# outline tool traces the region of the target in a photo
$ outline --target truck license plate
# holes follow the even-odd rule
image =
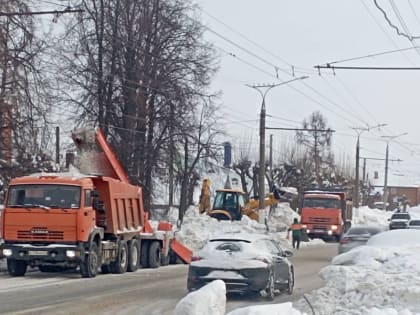
[[[319,229],[315,229],[314,232],[317,233],[324,233],[324,230]]]
[[[34,256],[41,256],[48,255],[48,251],[42,251],[32,250],[27,252],[29,253],[27,254]]]

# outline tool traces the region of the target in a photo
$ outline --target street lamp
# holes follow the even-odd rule
[[[295,78],[291,80],[275,84],[255,85],[246,85],[258,91],[262,98],[262,102],[260,114],[260,150],[259,163],[260,161],[259,174],[259,208],[260,210],[265,209],[264,198],[265,200],[264,182],[265,184],[265,121],[266,113],[265,102],[265,98],[268,92],[275,87],[287,84],[297,80],[302,80],[308,78],[308,76],[300,76],[302,77]]]
[[[370,131],[370,130],[386,126],[386,124],[378,124],[378,125],[371,127],[357,127],[351,128],[357,132],[356,154],[356,169],[355,180],[353,201],[353,206],[356,208],[360,207],[359,206],[359,170],[360,142],[360,138],[361,134],[365,131]]]
[[[388,174],[388,170],[389,150],[389,142],[401,136],[407,135],[408,133],[406,132],[404,133],[399,135],[389,136],[382,136],[382,138],[386,138],[387,145],[386,146],[385,168],[384,182],[383,199],[385,210],[387,206],[388,196],[387,186]]]

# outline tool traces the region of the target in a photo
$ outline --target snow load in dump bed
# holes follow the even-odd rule
[[[115,155],[113,151],[107,142],[105,136],[99,128],[83,128],[72,131],[72,138],[78,150],[78,154],[75,160],[75,166],[79,169],[81,173],[97,176],[103,176],[121,180],[122,182],[129,183],[128,177]]]

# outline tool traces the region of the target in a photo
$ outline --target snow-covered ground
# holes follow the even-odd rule
[[[312,307],[315,314],[324,315],[336,314],[349,315],[369,314],[376,315],[407,315],[420,314],[420,247],[420,231],[411,230],[384,231],[392,235],[384,238],[385,234],[379,234],[366,245],[335,257],[330,265],[321,270],[320,275],[325,280],[325,286],[306,295],[306,299],[302,299],[293,304],[288,303],[252,306],[231,311],[228,315],[252,315],[313,314]],[[208,236],[221,231],[225,232],[239,230],[258,233],[264,231],[265,227],[245,218],[240,222],[214,222],[210,218],[196,214],[195,209],[190,209],[187,214],[179,236],[194,249],[199,248]],[[362,207],[354,211],[353,225],[378,225],[388,227],[388,219],[392,213],[381,210]],[[274,228],[269,229],[280,243],[282,247],[290,247],[290,243],[286,240],[282,225],[288,225],[297,214],[285,205],[283,205],[276,210],[282,224],[274,219],[269,225],[272,227],[279,223],[279,232]],[[420,206],[408,209],[412,217],[420,217]],[[204,286],[204,295],[210,294]],[[320,243],[312,240],[309,244]],[[388,245],[397,242],[398,246]],[[221,298],[220,303],[224,304],[225,300]],[[224,309],[222,304],[218,309]],[[197,236],[198,242],[193,241]],[[199,314],[212,314],[204,312]],[[184,299],[188,300],[189,294]]]

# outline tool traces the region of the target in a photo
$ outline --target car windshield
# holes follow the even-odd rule
[[[8,192],[7,207],[26,207],[49,208],[73,208],[75,209],[80,208],[80,197],[81,191],[80,187],[68,185],[36,184],[28,184],[26,185],[13,185],[9,187]]]
[[[396,213],[394,214],[393,214],[391,218],[392,220],[395,219],[402,219],[406,220],[411,218],[410,217],[409,214],[405,213]]]
[[[303,202],[303,207],[312,208],[341,208],[340,200],[336,199],[320,198],[305,198]]]

